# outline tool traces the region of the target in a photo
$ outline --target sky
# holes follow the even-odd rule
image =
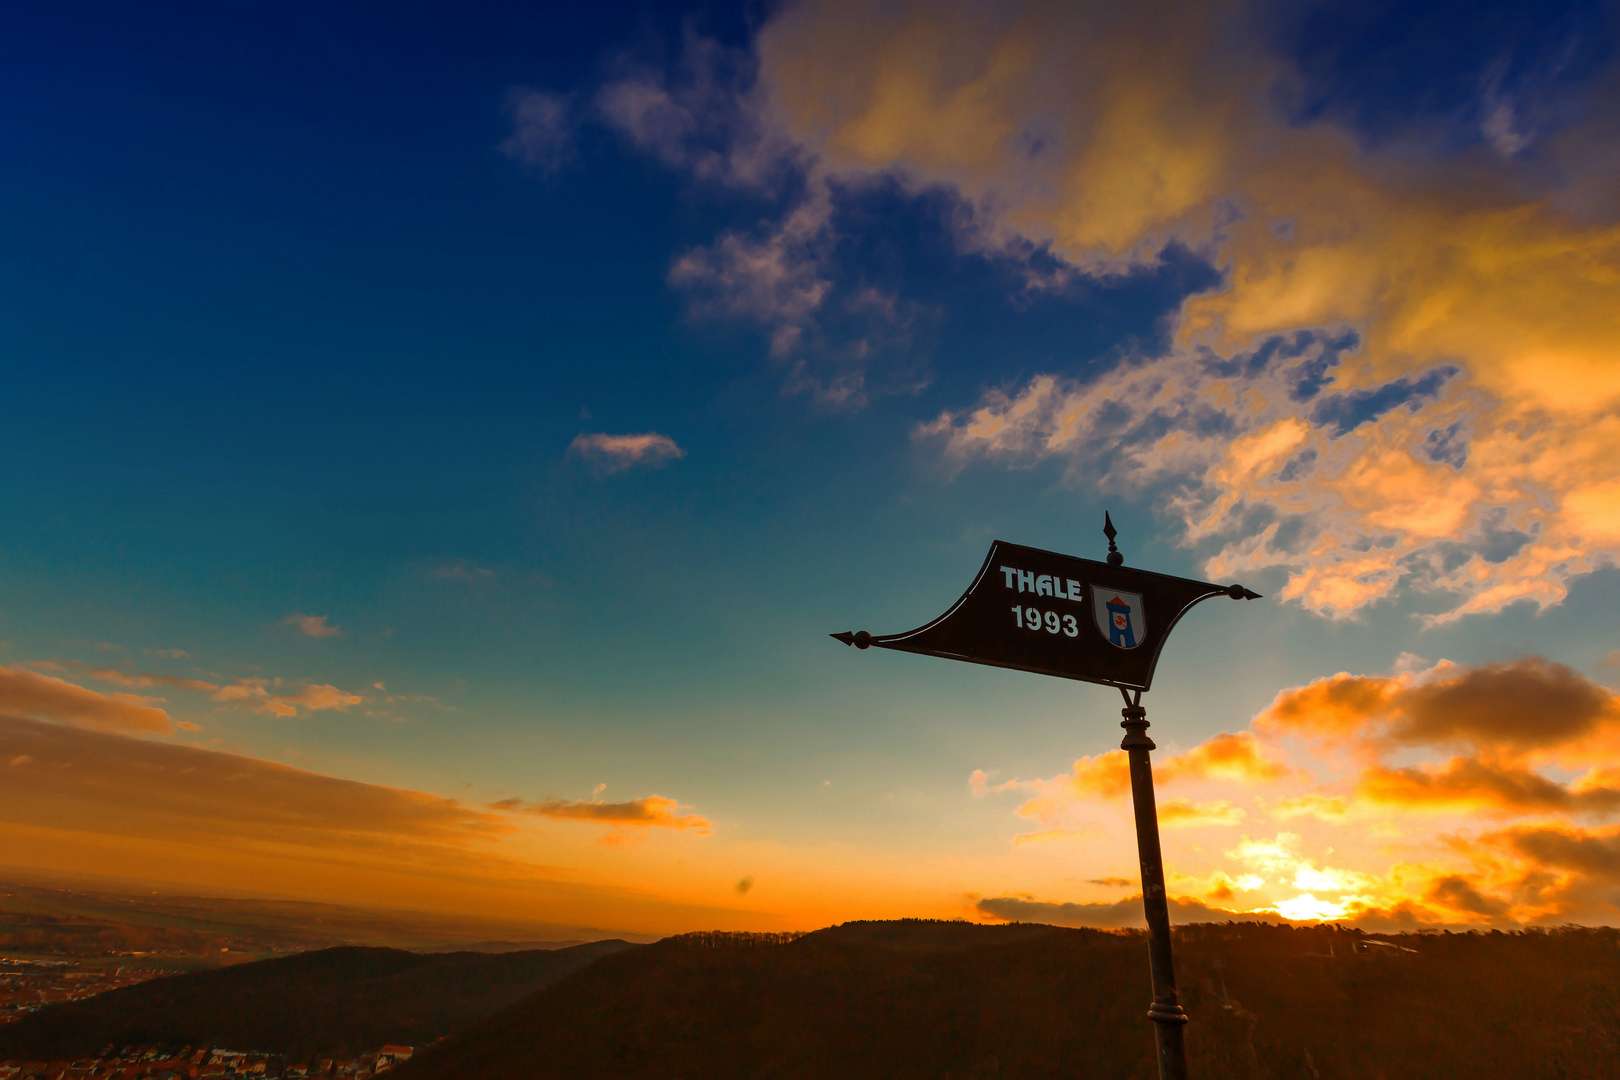
[[[0,870],[100,876],[205,894],[287,897],[658,934],[705,928],[779,930],[902,916],[1133,926],[1141,911],[1116,692],[1105,687],[836,643],[831,631],[905,631],[941,614],[971,581],[993,539],[1101,559],[1106,509],[1129,565],[1252,588],[1262,601],[1200,606],[1177,627],[1147,697],[1173,918],[1334,920],[1375,928],[1615,923],[1620,912],[1620,126],[1619,9],[1603,3],[718,3],[104,4],[69,1],[0,10],[0,499]]]

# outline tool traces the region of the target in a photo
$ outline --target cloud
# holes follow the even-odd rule
[[[1141,928],[1146,926],[1141,894],[1137,894],[1115,902],[1087,903],[1055,903],[1015,897],[982,898],[974,906],[982,914],[1009,922],[1022,922],[1081,927],[1120,928]],[[1211,906],[1191,897],[1171,897],[1168,901],[1173,923],[1244,921],[1278,921],[1274,913],[1241,913]]]
[[[1457,757],[1439,766],[1426,765],[1395,769],[1376,766],[1364,770],[1356,783],[1355,796],[1359,800],[1411,809],[1425,809],[1466,814],[1522,814],[1526,812],[1611,813],[1620,809],[1620,788],[1605,786],[1567,786],[1527,769],[1487,764],[1477,759]]]
[[[571,103],[567,96],[526,88],[512,90],[508,97],[507,106],[512,118],[513,131],[500,145],[501,153],[544,176],[554,175],[574,159],[574,124],[571,117]]]
[[[361,703],[363,699],[359,696],[339,689],[329,684],[308,684],[295,693],[277,696],[277,700],[313,711],[335,710],[344,712],[350,707]]]
[[[548,800],[533,804],[514,797],[492,804],[494,809],[530,814],[555,820],[578,821],[636,828],[653,827],[707,833],[712,830],[712,822],[696,814],[679,815],[681,805],[675,800],[655,795],[624,802],[612,803],[595,800]]]
[[[341,635],[340,627],[326,624],[328,616],[319,616],[300,614],[294,614],[283,620],[281,624],[295,626],[299,632],[308,637],[322,639]]]
[[[667,277],[671,285],[692,294],[692,314],[699,318],[741,318],[761,323],[770,329],[770,352],[778,358],[789,356],[802,344],[817,312],[834,286],[824,274],[822,264],[830,255],[830,205],[823,199],[803,203],[764,236],[727,232],[709,246],[688,251],[674,262]]]
[[[281,692],[281,680],[252,677],[239,679],[232,683],[215,688],[211,696],[213,701],[230,704],[241,703],[254,710],[275,716],[296,717],[300,708],[310,712],[331,710],[344,711],[363,702],[365,698],[328,684],[307,684],[292,692]]]
[[[1503,900],[1486,897],[1465,878],[1460,875],[1451,875],[1436,880],[1426,898],[1450,910],[1491,917],[1501,916],[1507,912],[1509,904]]]
[[[1198,801],[1182,798],[1167,798],[1157,803],[1158,823],[1165,828],[1207,826],[1234,826],[1242,823],[1247,815],[1245,810],[1232,804],[1228,800]]]
[[[848,219],[861,217],[866,201],[891,194],[889,179],[830,174],[788,131],[757,77],[756,55],[688,34],[679,61],[668,69],[631,68],[601,89],[596,101],[601,118],[635,149],[702,183],[749,194],[781,210],[736,226],[676,257],[668,273],[668,283],[688,297],[690,317],[701,322],[740,322],[760,329],[769,355],[784,374],[788,393],[805,394],[821,407],[860,409],[879,396],[916,393],[930,382],[914,352],[917,325],[930,322],[936,312],[868,275],[839,273],[849,254],[839,249],[859,231]]]
[[[225,684],[171,675],[93,668],[80,662],[33,661],[25,666],[52,671],[71,672],[102,681],[133,688],[163,687],[188,692],[205,693],[216,703],[244,705],[256,711],[279,716],[296,716],[300,708],[310,712],[335,710],[344,711],[365,701],[363,697],[328,684],[305,684],[294,690],[283,690],[284,680],[248,676]],[[147,699],[125,694],[103,695],[74,686],[80,693],[117,701],[158,703],[161,699]],[[386,703],[402,701],[435,701],[430,697],[394,695],[383,698]],[[185,730],[201,730],[181,721],[177,726]],[[50,679],[52,683],[73,686],[58,679]],[[20,713],[37,711],[15,706]],[[151,730],[169,730],[165,727]]]
[[[581,460],[591,469],[603,475],[610,475],[638,467],[656,468],[687,455],[670,437],[654,432],[637,434],[612,435],[604,433],[580,434],[569,445],[568,454]]]
[[[1411,744],[1442,745],[1457,744],[1508,747],[1518,750],[1563,744],[1593,735],[1600,727],[1620,722],[1620,704],[1610,692],[1567,667],[1536,655],[1508,663],[1489,664],[1460,671],[1454,677],[1445,672],[1404,692],[1394,703],[1401,714],[1387,735],[1391,740]]]
[[[1326,795],[1314,792],[1303,795],[1282,797],[1270,806],[1269,813],[1274,817],[1285,820],[1296,817],[1308,816],[1327,821],[1342,821],[1348,812],[1348,801],[1345,797]]]
[[[1265,744],[1251,732],[1217,734],[1187,752],[1164,759],[1155,766],[1155,777],[1158,782],[1169,784],[1185,779],[1192,780],[1212,779],[1252,785],[1275,782],[1297,775],[1298,771],[1279,759],[1277,751]]]
[[[219,688],[217,684],[191,678],[153,673],[128,673],[113,669],[92,668],[78,664],[69,664],[68,668],[94,679],[134,688],[166,687],[179,690],[198,692],[212,692]]]
[[[1014,779],[992,787],[982,769],[970,776],[970,790],[977,798],[995,792],[1015,790],[1033,793],[1019,808],[1018,815],[1039,821],[1050,828],[1060,827],[1074,812],[1091,808],[1098,800],[1121,803],[1131,794],[1129,759],[1123,750],[1077,758],[1070,773],[1047,780],[1021,781]],[[1279,752],[1249,732],[1218,734],[1183,754],[1160,758],[1154,765],[1155,786],[1203,782],[1235,783],[1247,787],[1273,783],[1302,775],[1282,760]],[[1242,822],[1247,812],[1223,800],[1204,802],[1176,798],[1160,800],[1160,821],[1166,825],[1230,825]]]
[[[248,837],[324,847],[349,847],[366,835],[454,844],[512,831],[501,816],[423,793],[330,777],[240,755],[83,730],[0,715],[0,758],[27,757],[27,765],[8,775],[7,819],[101,830],[147,832],[195,837]]]
[[[1569,668],[1535,655],[1513,661],[1468,667],[1443,661],[1426,671],[1406,671],[1392,677],[1339,674],[1281,692],[1254,720],[1254,731],[1265,740],[1296,736],[1347,752],[1360,766],[1349,793],[1316,792],[1284,797],[1271,807],[1278,817],[1312,816],[1326,822],[1388,809],[1466,815],[1523,816],[1527,814],[1604,815],[1620,811],[1620,773],[1610,767],[1620,742],[1620,703],[1611,692]],[[1395,753],[1465,750],[1442,760],[1395,766],[1385,760]],[[1569,782],[1552,778],[1540,770],[1551,765],[1580,773]]]
[[[1528,826],[1513,829],[1487,837],[1487,841],[1505,845],[1541,867],[1549,867],[1609,883],[1620,882],[1620,826],[1594,830],[1554,826]]]
[[[1510,662],[1469,667],[1443,662],[1426,671],[1388,677],[1339,674],[1284,691],[1254,720],[1256,731],[1270,735],[1296,734],[1309,738],[1359,740],[1371,746],[1465,747],[1517,760],[1532,755],[1562,754],[1562,760],[1577,761],[1594,758],[1594,748],[1571,752],[1573,745],[1596,740],[1596,748],[1608,748],[1620,731],[1620,702],[1610,691],[1564,665],[1533,655]]]
[[[1347,110],[1287,105],[1309,80],[1245,5],[1180,4],[1168,25],[1161,10],[1036,2],[986,7],[819,0],[779,8],[757,33],[753,58],[704,46],[681,79],[628,83],[615,110],[621,132],[674,167],[731,184],[764,174],[737,162],[792,161],[804,192],[771,221],[683,256],[671,279],[717,311],[727,303],[769,323],[774,353],[802,350],[839,292],[829,248],[859,226],[837,224],[837,192],[889,180],[910,192],[947,191],[966,207],[956,241],[964,251],[1041,249],[1055,267],[1044,278],[1101,277],[1159,263],[1165,251],[1194,251],[1224,268],[1223,286],[1187,297],[1176,317],[1172,350],[1130,353],[1110,373],[1074,377],[1075,357],[943,414],[921,430],[953,465],[1062,463],[1072,479],[1153,498],[1192,542],[1217,545],[1206,571],[1219,578],[1275,567],[1290,574],[1282,597],[1337,619],[1412,589],[1439,597],[1432,621],[1562,600],[1573,578],[1612,563],[1620,549],[1620,488],[1608,465],[1620,452],[1619,314],[1607,286],[1620,262],[1620,230],[1605,213],[1568,213],[1566,204],[1605,186],[1613,135],[1598,122],[1552,134],[1550,98],[1562,60],[1529,65],[1544,76],[1483,72],[1472,124],[1504,154],[1494,161],[1366,140]],[[861,362],[815,375],[829,393],[863,401]],[[905,311],[906,289],[888,288],[885,302]]]
[[[452,562],[436,566],[428,571],[428,576],[435,581],[469,584],[488,584],[494,581],[496,575],[493,569],[481,566],[471,560],[459,559]]]
[[[1614,922],[1620,915],[1613,888],[1620,868],[1620,698],[1574,670],[1535,655],[1480,665],[1397,663],[1395,675],[1338,674],[1281,691],[1244,732],[1223,733],[1155,765],[1169,876],[1179,894],[1213,908],[1298,921],[1340,920],[1374,930],[1444,925],[1516,925]],[[1070,771],[1049,780],[994,782],[983,769],[970,776],[969,791],[977,798],[1015,791],[1027,796],[1016,812],[1043,828],[1016,838],[1018,846],[1111,833],[1087,818],[1112,812],[1128,825],[1129,769],[1122,751],[1078,758]],[[1298,830],[1243,836],[1216,858],[1202,846],[1177,839],[1176,826],[1227,827],[1298,821]],[[1095,905],[1049,915],[1053,918],[1090,919],[1099,925],[1117,917]],[[1215,785],[1266,793],[1247,808]],[[1309,754],[1309,765],[1296,764],[1293,754]]]
[[[0,667],[0,710],[106,731],[168,734],[173,731],[172,721],[159,700],[125,693],[99,693],[52,676],[14,668]]]
[[[1317,680],[1303,687],[1292,688],[1279,692],[1271,704],[1255,718],[1254,727],[1266,733],[1295,734],[1317,738],[1344,738],[1358,733],[1371,721],[1386,714],[1393,698],[1405,684],[1404,679],[1373,676],[1354,676],[1344,671],[1333,676]]]
[[[533,858],[537,851],[557,852],[508,814],[426,792],[332,776],[235,753],[149,740],[0,715],[0,840],[11,863],[59,872],[170,883],[195,895],[264,894],[268,881],[287,896],[343,903],[385,895],[392,906],[459,916],[471,911],[532,923],[538,918],[572,927],[615,926],[669,933],[739,918],[734,908],[693,907],[647,886],[645,863],[616,875],[596,858],[581,866],[548,865]],[[777,915],[743,916],[743,926],[778,926]]]

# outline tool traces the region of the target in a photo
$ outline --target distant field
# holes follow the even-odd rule
[[[560,947],[609,938],[648,942],[654,937],[601,929],[521,923],[279,900],[187,896],[132,888],[122,892],[0,881],[0,955],[41,962],[71,958],[88,968],[132,963],[181,970],[232,965],[250,960],[342,945],[369,945],[424,951],[459,949],[494,952]]]

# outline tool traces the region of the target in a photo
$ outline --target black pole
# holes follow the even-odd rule
[[[1178,1002],[1171,942],[1169,916],[1157,821],[1150,753],[1156,746],[1145,732],[1149,724],[1137,690],[1134,702],[1122,688],[1126,701],[1121,725],[1127,732],[1120,747],[1128,753],[1145,914],[1149,930],[1150,967],[1154,999],[1147,1015],[1154,1022],[1160,1080],[1186,1080],[1187,1074],[1183,1033],[1188,1017]]]

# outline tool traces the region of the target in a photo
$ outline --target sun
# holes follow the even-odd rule
[[[1296,921],[1329,921],[1343,918],[1349,913],[1345,905],[1325,900],[1319,900],[1311,893],[1303,893],[1293,899],[1279,902],[1274,905],[1276,911],[1288,919]]]

